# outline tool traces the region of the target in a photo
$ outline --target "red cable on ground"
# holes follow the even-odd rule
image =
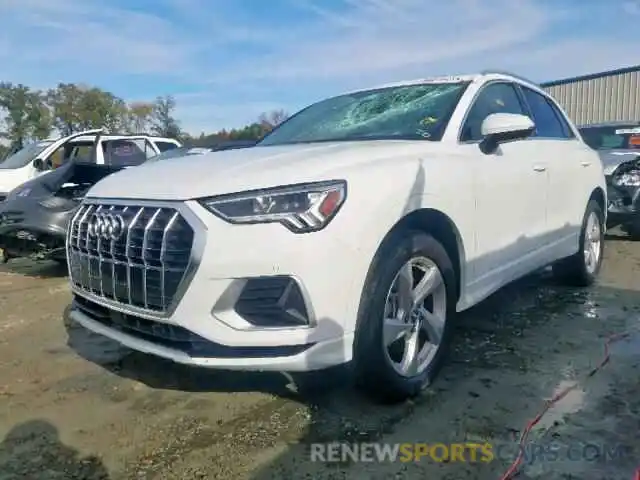
[[[511,480],[518,472],[524,457],[524,449],[531,430],[537,425],[545,414],[558,402],[562,399],[570,392],[578,387],[579,383],[576,383],[562,390],[547,401],[541,411],[531,420],[527,424],[520,437],[519,444],[519,451],[516,458],[504,474],[500,478],[500,480]],[[609,346],[613,343],[630,336],[630,332],[624,333],[614,334],[608,337],[604,345],[604,356],[600,363],[587,374],[586,378],[592,377],[603,367],[610,361],[610,353]],[[640,468],[635,474],[634,480],[640,480]]]

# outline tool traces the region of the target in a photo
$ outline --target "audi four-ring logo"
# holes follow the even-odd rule
[[[123,217],[119,214],[103,213],[97,213],[92,216],[88,226],[88,232],[89,236],[101,238],[105,240],[117,240],[122,234],[125,229],[125,222]]]

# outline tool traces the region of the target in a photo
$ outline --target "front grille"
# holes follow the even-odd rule
[[[175,208],[103,204],[90,204],[82,204],[68,227],[67,251],[71,282],[78,289],[89,294],[125,305],[140,308],[156,313],[167,313],[185,276],[190,259],[194,236],[193,230],[189,224]],[[116,238],[97,235],[90,228],[97,219],[105,214],[113,218],[121,217],[121,234]]]

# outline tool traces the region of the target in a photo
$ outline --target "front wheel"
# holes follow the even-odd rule
[[[455,275],[451,261],[445,249],[430,235],[417,231],[400,231],[392,233],[376,256],[368,275],[362,295],[354,343],[354,365],[357,384],[376,399],[386,402],[399,402],[416,395],[430,384],[439,369],[446,354],[451,334],[449,318],[455,309]]]
[[[553,265],[553,272],[562,282],[576,286],[588,286],[594,283],[600,271],[604,254],[604,214],[599,204],[592,199],[588,205],[583,220],[579,242],[579,251],[572,256],[562,260]]]

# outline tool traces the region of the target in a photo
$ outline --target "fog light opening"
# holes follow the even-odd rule
[[[253,326],[267,328],[279,328],[308,326],[310,322],[309,315],[303,294],[299,285],[293,278],[286,276],[275,276],[273,277],[263,277],[248,279],[235,305],[235,312]]]

